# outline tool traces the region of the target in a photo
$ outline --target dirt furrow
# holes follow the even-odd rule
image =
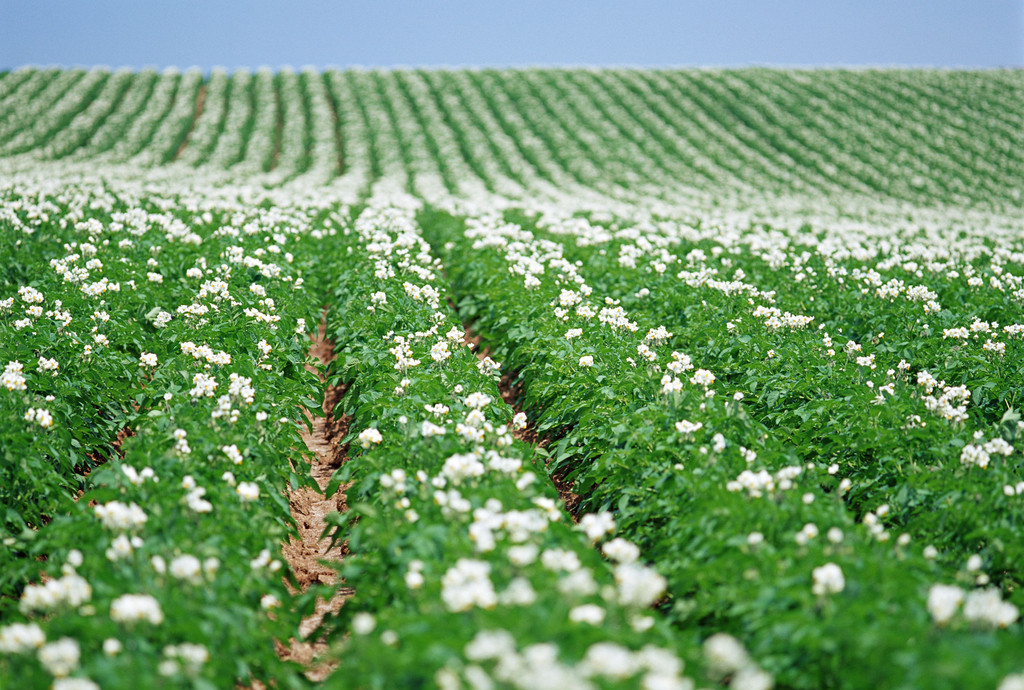
[[[525,412],[521,404],[522,385],[516,381],[516,373],[505,371],[498,382],[499,392],[503,401],[511,407],[516,413]],[[577,512],[582,498],[572,491],[572,485],[561,476],[555,475],[550,478],[572,519],[576,523],[579,517]],[[537,448],[545,448],[555,439],[548,433],[541,435],[533,422],[528,420],[526,428],[512,430],[513,437]],[[483,360],[491,355],[487,346],[481,347],[482,337],[473,332],[469,326],[464,323],[464,343],[471,347],[478,359]]]
[[[345,392],[344,387],[327,386],[321,417],[304,410],[308,419],[312,419],[312,433],[302,427],[301,434],[307,450],[296,463],[297,468],[310,473],[319,488],[303,487],[288,492],[291,513],[298,526],[299,536],[282,545],[282,553],[303,590],[312,585],[336,585],[337,573],[321,561],[339,561],[347,551],[346,543],[331,548],[331,539],[321,537],[326,526],[325,516],[333,512],[343,512],[347,509],[345,493],[347,486],[341,486],[333,495],[327,496],[324,492],[334,472],[347,458],[347,445],[341,445],[340,440],[347,434],[348,418],[334,418],[334,407]],[[309,637],[316,631],[327,614],[337,612],[354,590],[340,585],[329,600],[318,599],[314,614],[304,619],[300,627],[300,639],[291,639],[288,645],[280,644],[278,651],[282,658],[298,662],[308,667],[307,678],[316,681],[322,680],[334,669],[334,663],[319,661],[329,647],[323,640]],[[325,366],[334,358],[333,343],[325,338],[325,325],[322,321],[308,352]]]
[[[194,113],[192,122],[186,135],[179,145],[172,160],[177,160],[182,154],[190,140],[196,124],[203,110],[207,86],[205,83],[200,85],[197,95]]]

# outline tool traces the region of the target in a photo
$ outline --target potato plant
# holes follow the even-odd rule
[[[1024,688],[1022,400],[1024,245],[1021,72],[1012,70],[331,70],[19,69],[0,75],[0,687],[28,688],[421,687],[462,688]],[[293,497],[308,491],[342,496],[320,536],[339,548],[335,584],[302,582],[281,549],[311,531],[295,522]],[[318,485],[303,438],[319,432],[327,391],[345,391],[332,413],[348,430],[337,444],[343,464]],[[323,366],[310,349],[321,331],[334,360]]]

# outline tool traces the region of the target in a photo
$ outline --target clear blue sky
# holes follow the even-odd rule
[[[1024,66],[1024,0],[581,0],[573,3],[560,0],[362,0],[228,1],[117,0],[3,0],[0,24],[0,70],[26,64],[163,66],[358,65],[372,66],[511,65],[819,65]]]

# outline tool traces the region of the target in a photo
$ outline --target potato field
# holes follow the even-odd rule
[[[1024,689],[1024,76],[1020,70],[313,70],[137,70],[20,68],[0,76],[0,689],[78,690],[325,688],[764,690],[774,688]]]

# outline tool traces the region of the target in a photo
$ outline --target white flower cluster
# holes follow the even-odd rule
[[[272,370],[272,365],[266,362],[272,352],[272,348],[265,339],[261,339],[256,345],[259,355],[257,362],[260,369],[267,370]]]
[[[667,363],[665,369],[678,375],[695,368],[689,355],[675,351],[671,353],[672,361]]]
[[[395,356],[395,360],[394,369],[402,371],[421,365],[421,361],[415,358],[410,344],[406,342],[403,336],[396,335],[392,338],[396,345],[390,349],[390,353]]]
[[[441,470],[441,475],[446,477],[454,485],[460,485],[465,479],[479,477],[484,474],[485,468],[475,453],[468,453],[464,454],[456,454],[449,457],[445,462]]]
[[[358,442],[363,449],[368,449],[374,445],[379,445],[383,440],[382,434],[375,428],[367,428],[358,434]]]
[[[716,379],[715,375],[711,372],[705,369],[697,369],[694,374],[690,379],[691,384],[700,385],[707,389],[715,383]]]
[[[494,549],[502,532],[513,543],[527,542],[532,537],[547,530],[550,522],[561,518],[557,511],[532,509],[503,511],[500,502],[495,499],[489,499],[484,506],[473,511],[473,520],[469,526],[468,533],[478,552],[487,552]],[[512,547],[509,551],[510,560],[520,565],[528,564],[536,558],[536,547],[530,544],[525,551]],[[436,502],[457,512],[462,498],[453,491],[447,493],[437,492],[445,498]]]
[[[158,484],[159,480],[154,471],[151,467],[146,467],[139,471],[130,465],[122,464],[120,469],[130,484],[134,486],[140,486],[148,480]]]
[[[445,435],[447,431],[446,427],[432,423],[428,420],[424,420],[421,425],[420,430],[421,435],[425,438],[431,438]]]
[[[49,673],[57,678],[63,678],[79,667],[81,652],[79,644],[75,639],[66,637],[44,645],[38,651],[37,656],[40,663]]]
[[[758,306],[754,311],[752,315],[756,318],[764,319],[766,328],[772,331],[776,331],[785,328],[792,330],[797,330],[807,328],[814,321],[814,317],[801,315],[792,314],[788,312],[783,312],[775,307]]]
[[[473,415],[473,410],[467,417],[467,423],[461,423],[456,424],[456,433],[466,441],[473,443],[483,443],[485,438],[485,430],[478,427],[480,419],[480,415]]]
[[[944,381],[938,381],[926,371],[920,371],[917,377],[917,383],[925,388],[926,395],[922,399],[927,410],[953,424],[966,422],[967,418],[967,403],[971,395],[966,386],[946,386]],[[936,387],[942,389],[942,395],[937,399],[931,394]]]
[[[270,330],[276,330],[281,319],[280,315],[264,313],[258,309],[248,307],[243,310],[246,316],[252,319],[258,324],[267,324]],[[272,300],[267,299],[266,302],[272,305]]]
[[[971,624],[983,628],[1005,628],[1014,623],[1019,617],[1019,611],[1016,606],[1003,600],[1000,591],[996,588],[978,589],[967,592],[955,585],[934,584],[929,590],[927,608],[934,622],[941,627],[951,623],[957,611],[961,611],[964,619]]]
[[[1020,481],[1015,485],[1008,484],[1003,486],[1003,493],[1007,496],[1024,495],[1024,481]]]
[[[476,607],[491,609],[497,605],[498,601],[490,575],[491,565],[484,561],[461,558],[445,572],[441,582],[442,586],[441,596],[447,608],[451,611],[466,611]]]
[[[704,641],[703,651],[709,675],[717,681],[731,676],[730,687],[746,690],[770,690],[774,684],[773,678],[761,669],[751,658],[748,652],[736,638],[724,633],[716,633]]]
[[[143,547],[144,541],[138,536],[129,537],[125,534],[120,534],[113,538],[110,546],[105,551],[106,558],[112,562],[125,559],[131,556],[135,549]]]
[[[204,281],[197,296],[199,300],[211,298],[215,301],[231,300],[228,283],[220,279],[209,280]],[[262,295],[258,294],[263,285],[256,284],[250,285],[250,291],[258,296],[265,296],[265,288]],[[257,288],[255,291],[251,288]]]
[[[175,645],[167,645],[162,652],[163,659],[158,666],[158,671],[162,676],[169,677],[182,673],[190,677],[196,676],[200,671],[203,665],[209,661],[210,656],[208,650],[204,645],[186,642]]]
[[[165,618],[158,601],[150,595],[142,594],[124,594],[112,601],[110,608],[110,616],[115,622],[129,624],[145,621],[155,625],[161,624]]]
[[[682,420],[675,423],[675,428],[678,433],[685,435],[691,435],[703,428],[703,423],[699,422],[692,422],[688,420]]]
[[[489,469],[512,476],[517,475],[521,469],[523,464],[521,459],[513,457],[507,457],[503,456],[495,450],[487,450],[484,454],[484,458]],[[499,442],[505,436],[499,436],[498,441],[499,445],[505,445]],[[503,431],[505,427],[499,427],[499,432]]]
[[[198,558],[190,554],[184,554],[173,558],[169,565],[168,571],[172,577],[189,582],[193,584],[197,584],[201,581],[202,573],[202,564]]]
[[[23,373],[23,365],[17,361],[10,361],[5,367],[4,371],[0,376],[0,384],[9,391],[22,391],[26,390],[26,379]]]
[[[28,422],[33,422],[44,428],[49,428],[53,426],[53,418],[51,414],[48,410],[41,408],[29,408],[24,415],[24,420]]]
[[[119,501],[113,501],[106,504],[94,506],[94,513],[101,521],[104,527],[112,531],[118,532],[133,531],[141,528],[148,519],[146,513],[135,503],[127,505]]]
[[[243,462],[243,455],[242,453],[235,444],[222,446],[221,450],[234,465],[241,465]]]
[[[195,400],[206,397],[214,397],[218,384],[214,377],[200,372],[194,375],[192,379],[193,387],[190,391],[190,396]]]
[[[441,363],[450,358],[451,354],[447,341],[442,340],[437,342],[431,347],[430,354],[431,358],[436,362]]]
[[[638,354],[649,362],[654,362],[657,358],[657,354],[646,345],[646,343],[640,343],[637,347]]]
[[[483,409],[492,402],[492,398],[487,394],[480,392],[475,392],[468,395],[464,400],[464,404],[471,409]]]
[[[1006,344],[1002,342],[992,341],[991,339],[987,339],[981,348],[987,352],[991,352],[999,356],[1005,356]]]
[[[236,488],[236,493],[243,503],[256,501],[259,497],[260,491],[258,484],[254,482],[239,482]]]
[[[601,549],[602,553],[608,558],[618,563],[632,563],[637,561],[640,555],[639,548],[634,544],[622,538],[615,538],[605,543]]]
[[[174,448],[177,453],[184,455],[191,453],[191,449],[187,440],[187,432],[184,430],[179,428],[172,433],[175,440],[175,444]]]
[[[192,511],[202,514],[211,512],[213,507],[211,503],[205,499],[206,489],[203,487],[194,486],[194,480],[191,487],[185,486],[188,490],[183,499],[185,503]],[[186,476],[186,480],[191,479],[191,476]]]
[[[61,577],[52,579],[38,585],[27,585],[23,591],[19,604],[19,610],[26,614],[33,612],[48,612],[63,606],[74,607],[80,606],[91,599],[93,589],[85,579],[73,572],[69,572]]]
[[[0,628],[0,654],[19,654],[40,648],[45,642],[45,634],[38,624],[34,623],[14,623]]]
[[[414,300],[419,301],[424,301],[433,309],[438,310],[441,293],[429,284],[420,287],[408,282],[404,282],[403,287],[407,295]]]
[[[589,513],[582,516],[579,521],[578,528],[585,533],[590,541],[596,542],[602,539],[607,535],[614,533],[616,526],[612,514],[606,510],[598,513]]]
[[[652,605],[664,595],[667,584],[666,579],[653,569],[635,562],[622,562],[614,567],[614,576],[618,589],[618,602],[627,607],[645,608]]]
[[[670,395],[682,391],[683,385],[682,380],[670,374],[665,374],[661,380],[661,393],[664,395]]]
[[[1013,454],[1013,446],[1001,438],[996,438],[987,442],[978,444],[966,444],[962,450],[960,458],[961,464],[978,466],[983,469],[988,468],[991,456],[996,455],[1009,456]]]
[[[226,366],[231,364],[232,360],[231,355],[223,351],[215,351],[206,344],[198,345],[191,341],[181,343],[180,348],[183,353],[189,354],[196,360],[204,360],[210,365]]]
[[[254,570],[259,570],[265,568],[272,572],[277,572],[281,569],[282,565],[281,561],[273,559],[269,549],[262,549],[256,557],[250,561],[250,568]]]
[[[626,312],[621,306],[603,307],[598,314],[598,318],[600,322],[606,324],[614,330],[625,330],[636,333],[638,329],[638,325],[635,321],[630,321]]]
[[[673,333],[669,332],[662,324],[656,328],[649,329],[649,330],[645,337],[645,340],[654,342],[657,345],[662,345],[669,339],[673,337]]]
[[[1000,683],[996,690],[1024,690],[1024,673],[1012,674],[1005,677]]]
[[[252,378],[245,377],[233,372],[229,376],[229,385],[228,394],[232,397],[240,400],[249,406],[254,403],[254,398],[255,390],[252,384]]]
[[[498,684],[523,690],[570,688],[594,688],[592,681],[620,685],[640,675],[639,687],[662,690],[693,690],[693,682],[682,676],[683,664],[671,651],[650,645],[636,651],[613,642],[598,642],[591,645],[577,664],[571,665],[560,661],[559,647],[552,643],[533,644],[517,651],[515,639],[506,630],[480,630],[464,650],[465,658],[473,663],[461,671],[471,687],[494,687]],[[435,676],[436,684],[443,689],[462,687],[457,670],[444,666]],[[601,607],[586,605],[575,609],[577,619],[594,621],[592,611]],[[490,675],[478,664],[493,663],[493,670]]]
[[[40,304],[44,302],[44,297],[42,293],[34,287],[28,286],[19,287],[18,293],[24,303],[29,304]]]
[[[842,592],[845,588],[846,583],[844,575],[840,567],[834,563],[829,563],[814,569],[812,573],[812,592],[818,596],[823,596],[827,594],[834,594]]]
[[[779,470],[773,475],[766,470],[755,472],[746,469],[738,475],[736,479],[727,483],[726,487],[728,491],[735,492],[746,491],[749,496],[756,498],[762,497],[766,493],[773,493],[776,489],[784,491],[793,488],[793,480],[803,472],[803,468],[799,466],[788,466]]]

